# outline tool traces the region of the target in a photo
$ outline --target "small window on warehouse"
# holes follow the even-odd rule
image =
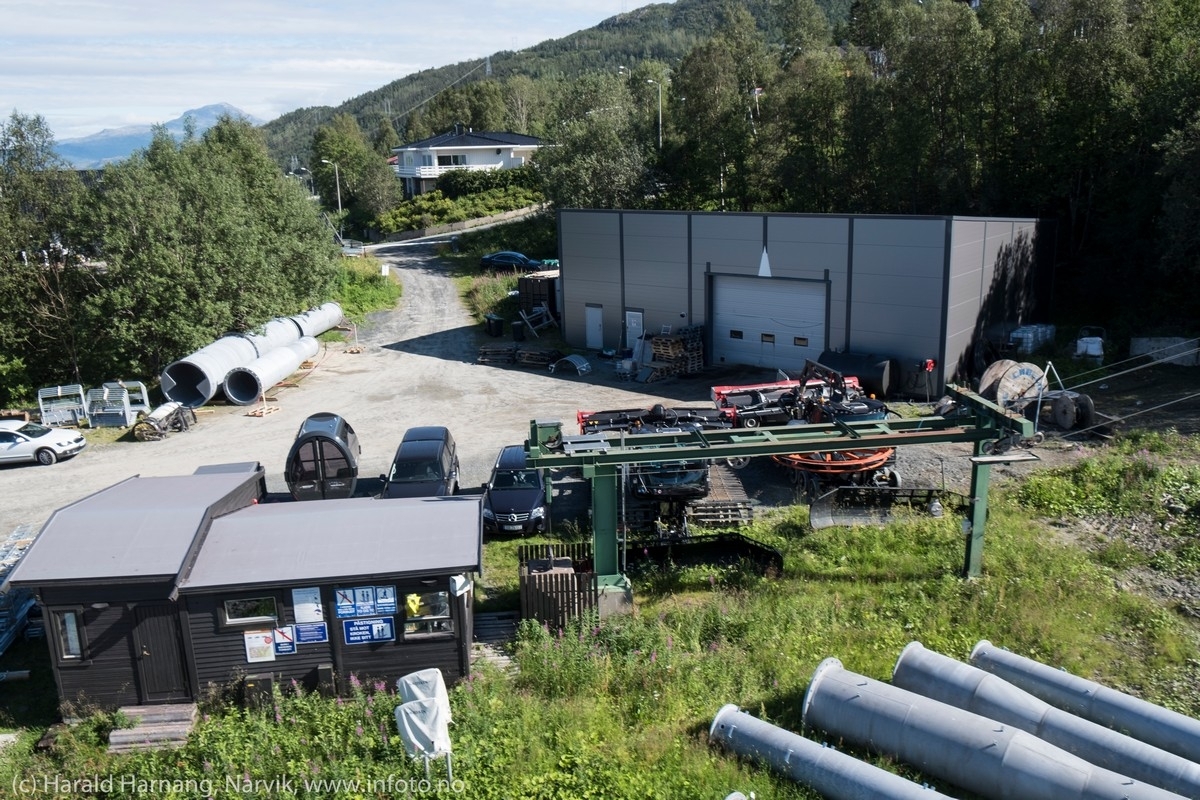
[[[730,330],[730,335],[729,333],[731,339],[739,340],[743,340],[743,332],[740,330]]]
[[[794,337],[793,342],[794,346],[799,347],[809,347],[809,339],[806,337],[798,337]]]

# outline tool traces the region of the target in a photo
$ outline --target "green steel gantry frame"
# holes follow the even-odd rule
[[[527,464],[536,469],[580,467],[591,484],[595,570],[604,586],[628,586],[619,569],[618,508],[620,466],[669,460],[734,459],[762,456],[897,447],[905,445],[958,442],[973,442],[969,518],[965,520],[966,544],[963,573],[968,579],[981,575],[983,538],[988,511],[987,498],[992,464],[1037,459],[1029,450],[1011,450],[1012,445],[1034,435],[1033,421],[1005,409],[964,388],[948,384],[945,392],[956,401],[956,412],[949,416],[768,427],[630,435],[613,433],[563,436],[561,421],[531,421],[530,437],[526,442]]]

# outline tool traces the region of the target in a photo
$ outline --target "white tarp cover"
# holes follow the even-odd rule
[[[398,706],[395,713],[398,730],[407,752],[414,757],[434,757],[451,752],[451,743],[449,735],[449,722],[441,705],[434,699],[428,698],[406,702]]]
[[[405,675],[397,680],[397,691],[402,701],[406,703],[417,700],[433,699],[440,705],[447,722],[452,720],[448,694],[442,673],[439,668],[429,668]]]

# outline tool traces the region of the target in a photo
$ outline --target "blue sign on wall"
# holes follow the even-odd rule
[[[347,645],[375,643],[395,640],[395,626],[392,618],[376,618],[343,620],[344,641]]]
[[[328,641],[328,631],[326,622],[321,622],[317,623],[298,623],[294,626],[297,644],[323,643]]]

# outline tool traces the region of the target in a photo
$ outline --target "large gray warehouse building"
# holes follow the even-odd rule
[[[965,383],[983,367],[978,365],[984,334],[1035,321],[1038,280],[1038,220],[1024,219],[640,211],[562,210],[558,214],[563,332],[569,344],[591,350],[631,348],[643,332],[656,335],[667,326],[697,325],[705,327],[705,360],[708,365],[737,364],[795,370],[829,352],[893,359],[892,391],[917,395],[950,380]],[[916,367],[930,360],[936,364],[932,375]]]

